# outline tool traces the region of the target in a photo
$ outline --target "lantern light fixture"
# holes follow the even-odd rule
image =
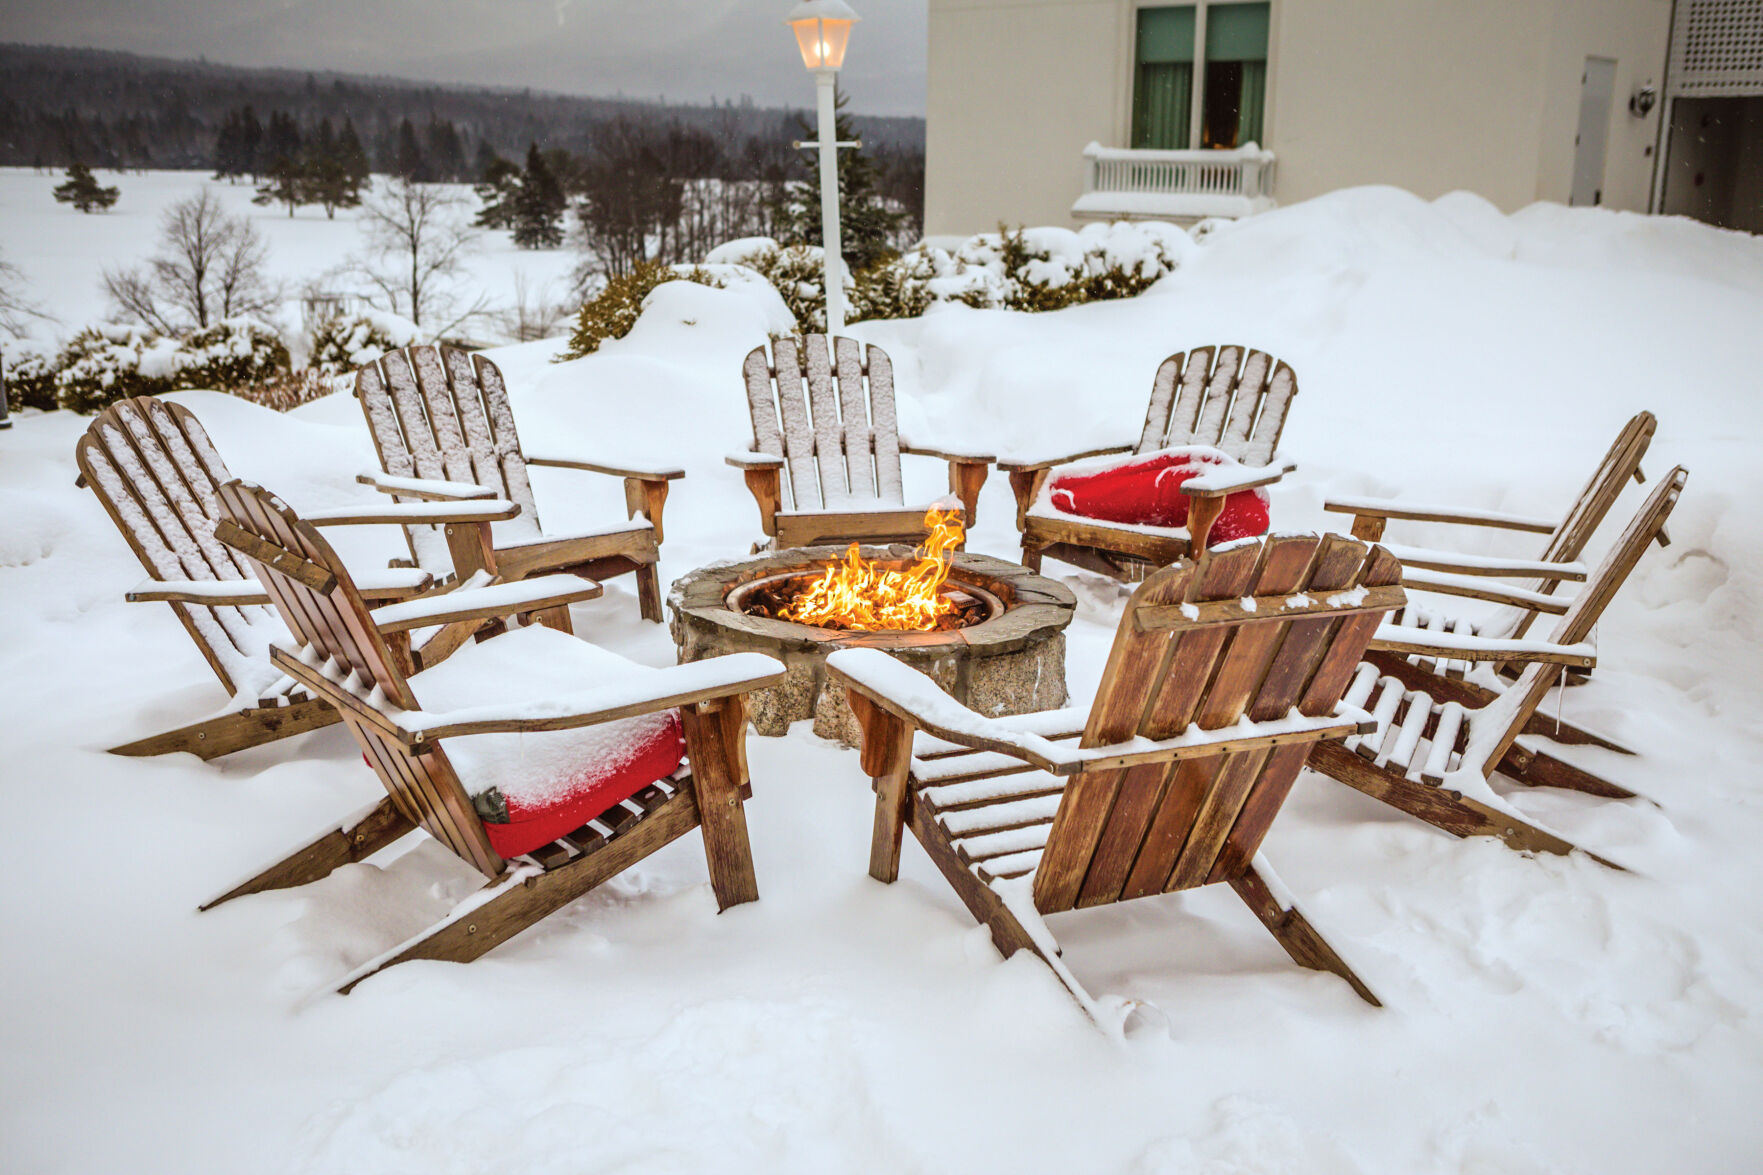
[[[806,68],[811,71],[838,70],[842,65],[853,24],[862,18],[843,0],[803,0],[785,18],[794,33]]]

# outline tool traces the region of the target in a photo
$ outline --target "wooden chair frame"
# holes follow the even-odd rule
[[[383,968],[415,958],[470,961],[688,831],[700,826],[719,909],[757,898],[742,802],[750,795],[744,743],[746,693],[783,680],[782,664],[757,654],[741,654],[658,671],[640,692],[539,717],[514,706],[505,715],[480,706],[456,716],[422,712],[397,657],[383,636],[389,610],[396,625],[421,625],[537,613],[598,594],[598,586],[565,574],[471,592],[369,612],[343,564],[321,536],[270,493],[235,480],[219,490],[228,519],[218,530],[221,540],[253,561],[297,643],[271,649],[274,663],[339,713],[387,790],[388,797],[203,905],[204,909],[246,894],[306,884],[374,853],[419,826],[484,875],[487,887],[438,924],[354,971],[339,987],[344,992]],[[681,715],[690,767],[614,806],[561,839],[510,863],[497,855],[444,748],[448,737],[504,731],[560,730],[677,708]]]
[[[1522,785],[1560,787],[1607,798],[1634,798],[1635,792],[1517,741],[1524,736],[1558,737],[1551,720],[1536,711],[1565,669],[1595,664],[1592,636],[1602,614],[1650,544],[1658,539],[1688,477],[1679,465],[1657,485],[1545,641],[1411,631],[1391,624],[1378,631],[1347,695],[1348,702],[1369,706],[1377,729],[1339,745],[1317,746],[1309,766],[1452,834],[1494,836],[1515,849],[1566,854],[1579,846],[1519,816],[1486,786],[1495,771]],[[1410,662],[1416,656],[1436,661],[1443,656],[1525,666],[1515,682],[1499,693],[1425,671]],[[1603,743],[1592,736],[1564,738],[1560,741]],[[1620,867],[1600,856],[1589,854],[1606,865]]]
[[[907,509],[903,496],[900,455],[925,455],[949,462],[950,492],[959,499],[969,528],[977,519],[977,502],[993,457],[904,444],[897,433],[892,363],[882,348],[845,337],[833,338],[830,352],[826,335],[809,335],[801,340],[781,338],[750,351],[742,366],[754,434],[750,452],[730,455],[726,462],[740,469],[759,509],[761,526],[771,547],[778,549],[859,542],[867,544],[920,543],[926,537],[925,509]]]
[[[1191,538],[1204,545],[1229,493],[1275,483],[1296,467],[1279,456],[1276,449],[1298,384],[1291,366],[1263,352],[1230,345],[1202,347],[1169,356],[1158,368],[1139,440],[1040,459],[999,461],[997,466],[1008,474],[1017,505],[1017,525],[1023,536],[1023,564],[1038,571],[1045,556],[1122,579],[1141,579],[1148,568],[1166,565],[1183,555]],[[1242,462],[1245,468],[1208,474],[1182,486],[1191,500],[1187,536],[1143,528],[1127,528],[1035,508],[1055,467],[1083,459],[1116,454],[1144,454],[1175,446],[1207,444]]]
[[[357,371],[356,388],[384,473],[364,473],[359,479],[399,501],[457,502],[486,496],[508,499],[520,505],[519,535],[493,536],[490,526],[459,523],[404,524],[414,563],[437,574],[467,577],[480,569],[505,582],[537,574],[566,571],[599,581],[629,572],[636,576],[641,616],[658,624],[663,619],[657,566],[669,483],[685,476],[678,467],[641,467],[577,455],[556,455],[523,449],[502,373],[490,359],[445,346],[416,345],[389,354]],[[537,466],[565,468],[623,478],[628,516],[641,521],[584,535],[549,537],[542,531],[527,468]],[[568,632],[567,612],[552,618],[551,624]]]
[[[1126,606],[1097,695],[1087,714],[1071,710],[1006,718],[984,718],[926,686],[921,676],[869,648],[831,653],[828,671],[845,684],[863,731],[862,764],[878,794],[870,857],[870,875],[886,883],[897,877],[903,830],[908,828],[1005,956],[1027,948],[1047,962],[1088,1010],[1096,1007],[1065,967],[1040,915],[1221,883],[1229,884],[1300,965],[1337,973],[1371,1004],[1377,999],[1284,894],[1260,853],[1262,842],[1313,745],[1370,729],[1370,715],[1342,703],[1342,695],[1379,620],[1404,602],[1397,562],[1382,550],[1342,536],[1296,535],[1235,543],[1154,571]]]
[[[237,707],[189,725],[111,748],[113,754],[143,756],[185,751],[209,759],[335,723],[336,712],[285,676],[257,697],[238,699],[244,669],[263,660],[269,637],[283,632],[264,589],[252,578],[249,564],[214,537],[221,515],[216,492],[232,476],[197,417],[182,405],[149,396],[117,401],[98,414],[75,447],[81,484],[90,487],[150,578],[125,595],[130,602],[163,602],[169,605]],[[393,568],[362,576],[358,585],[366,598],[382,601],[408,599],[433,591],[433,576],[419,569]],[[487,500],[446,507],[440,520],[464,525],[513,516],[518,508],[506,501]],[[450,629],[414,652],[402,637],[402,650],[416,663],[433,664],[470,634]],[[319,516],[322,526],[403,519],[397,507],[384,518],[355,517],[350,511],[331,511]]]

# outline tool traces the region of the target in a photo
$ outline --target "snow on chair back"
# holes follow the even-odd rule
[[[1384,550],[1344,536],[1308,534],[1248,540],[1160,569],[1137,588],[1124,613],[1080,745],[1094,747],[1177,737],[1194,724],[1204,731],[1284,719],[1294,708],[1307,719],[1333,714],[1375,629],[1390,609],[1401,606],[1400,564]],[[1059,803],[1034,877],[1034,903],[1044,914],[1236,879],[1247,870],[1319,733],[1312,731],[1272,745],[1222,746],[1213,754],[1087,770],[1072,777]]]
[[[1659,538],[1686,482],[1687,470],[1677,465],[1660,481],[1587,581],[1547,639],[1551,645],[1574,646],[1590,640],[1602,614],[1640,560],[1648,545]],[[1465,758],[1480,762],[1486,775],[1498,765],[1561,674],[1559,665],[1535,662],[1527,666],[1517,680],[1489,708],[1489,714],[1511,715],[1503,727],[1485,720],[1472,733],[1474,744],[1466,749]]]
[[[184,407],[148,396],[116,401],[97,416],[76,446],[76,460],[84,477],[150,576],[158,580],[231,581],[251,578],[249,564],[215,537],[214,526],[221,516],[216,492],[231,476],[198,420]],[[234,693],[253,677],[262,677],[260,663],[268,638],[280,632],[270,611],[259,605],[195,607],[175,602],[170,604],[227,690]]]
[[[300,655],[334,687],[323,692],[340,713],[402,814],[492,878],[503,869],[445,752],[434,742],[414,751],[376,722],[377,712],[357,700],[351,685],[364,692],[378,688],[390,702],[405,710],[417,709],[417,702],[341,559],[315,529],[301,520],[275,494],[236,480],[219,487],[219,500],[225,519],[217,531],[225,542],[255,562],[258,575],[300,647]]]
[[[1229,345],[1218,347],[1206,346],[1168,357],[1157,370],[1144,429],[1134,452],[1143,453],[1186,444],[1213,445],[1248,465],[1266,465],[1274,455],[1297,384],[1292,368],[1262,352]]]
[[[881,348],[844,337],[834,339],[831,357],[826,335],[808,335],[802,340],[776,339],[770,361],[763,346],[753,349],[742,365],[753,425],[755,451],[784,458],[788,474],[788,499],[795,510],[835,509],[847,502],[876,501],[904,506],[891,361]]]
[[[384,469],[391,475],[478,485],[521,505],[518,517],[491,525],[496,538],[538,538],[540,533],[537,509],[503,377],[493,361],[451,347],[418,345],[392,352],[357,371],[356,389]],[[405,527],[416,564],[441,576],[453,566],[442,526],[412,525]]]

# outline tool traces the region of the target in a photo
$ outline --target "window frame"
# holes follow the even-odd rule
[[[1273,80],[1276,75],[1279,19],[1282,0],[1130,0],[1126,5],[1124,24],[1125,100],[1121,115],[1119,141],[1130,145],[1132,140],[1137,78],[1139,12],[1146,9],[1192,7],[1195,11],[1194,32],[1194,68],[1192,72],[1188,135],[1189,149],[1198,149],[1203,136],[1204,101],[1207,63],[1206,48],[1208,8],[1239,4],[1267,3],[1269,12],[1266,78],[1264,82],[1262,140],[1272,140],[1277,110],[1273,98]]]

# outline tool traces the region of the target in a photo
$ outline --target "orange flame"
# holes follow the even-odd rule
[[[861,557],[858,544],[853,541],[844,557],[782,610],[781,617],[801,624],[869,631],[895,630],[926,631],[936,628],[937,618],[955,611],[955,604],[939,590],[951,571],[949,552],[960,544],[965,533],[960,511],[931,508],[924,520],[930,529],[918,563],[906,571],[888,571]]]

